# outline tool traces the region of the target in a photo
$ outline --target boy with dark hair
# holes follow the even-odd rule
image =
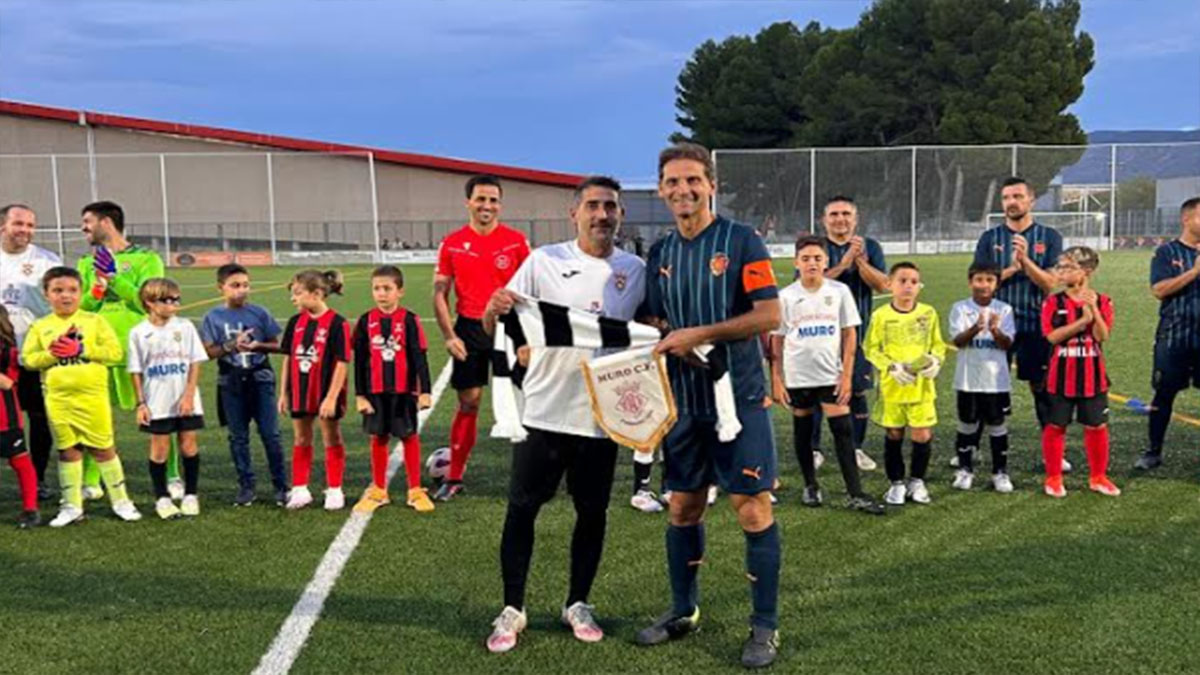
[[[1107,394],[1109,383],[1102,345],[1110,337],[1114,316],[1111,298],[1090,288],[1090,278],[1098,267],[1099,257],[1095,250],[1082,246],[1074,246],[1062,252],[1054,271],[1065,289],[1047,298],[1042,306],[1042,330],[1051,347],[1046,380],[1046,389],[1049,396],[1046,426],[1043,430],[1042,447],[1046,470],[1045,493],[1056,498],[1066,497],[1061,468],[1065,445],[1065,429],[1074,420],[1084,426],[1084,446],[1089,466],[1089,489],[1106,496],[1120,496],[1121,490],[1106,477],[1109,459],[1108,404]]]
[[[994,297],[1001,271],[996,264],[976,262],[969,267],[968,276],[972,297],[957,302],[951,309],[949,321],[952,341],[958,350],[954,377],[958,418],[956,448],[959,462],[953,485],[955,489],[970,490],[973,479],[973,452],[978,447],[985,427],[989,437],[993,469],[992,484],[997,493],[1011,493],[1013,486],[1007,472],[1008,434],[1005,420],[1011,409],[1011,383],[1006,354],[1016,330],[1011,306]]]
[[[200,335],[208,356],[218,362],[217,391],[217,411],[220,424],[227,426],[231,454],[238,477],[238,491],[233,503],[238,506],[248,506],[254,501],[256,481],[250,458],[250,421],[257,425],[269,466],[276,504],[281,507],[286,503],[288,486],[275,404],[275,375],[267,354],[278,351],[282,328],[263,307],[249,302],[251,284],[248,269],[233,262],[219,268],[216,275],[218,289],[224,299],[224,304],[209,311],[201,322]]]
[[[28,368],[42,371],[48,417],[59,453],[59,471],[62,505],[49,526],[58,528],[84,519],[82,490],[83,474],[82,460],[85,453],[93,457],[108,490],[114,513],[124,521],[140,521],[141,515],[127,496],[124,472],[115,448],[107,368],[123,358],[123,350],[110,324],[97,315],[80,309],[81,275],[75,269],[60,266],[49,269],[43,277],[43,289],[53,312],[35,321],[30,328],[22,349],[22,359]]]
[[[866,341],[865,355],[880,372],[879,397],[882,404],[876,406],[875,421],[885,429],[885,469],[891,484],[885,498],[887,504],[901,506],[908,499],[920,504],[930,504],[930,496],[924,480],[931,456],[932,430],[937,424],[936,399],[936,379],[945,358],[946,346],[942,339],[937,311],[931,306],[917,301],[922,286],[919,268],[911,262],[901,262],[891,266],[889,283],[894,295],[891,303],[875,311]],[[912,463],[909,481],[905,482],[905,466],[902,449],[906,428],[912,440]]]
[[[806,484],[801,503],[815,508],[822,504],[823,496],[816,478],[812,443],[815,409],[823,410],[834,438],[838,462],[846,485],[849,508],[877,515],[884,514],[884,508],[863,492],[857,467],[849,404],[853,391],[852,382],[857,346],[857,327],[861,322],[851,290],[843,283],[823,277],[828,261],[823,238],[803,235],[796,243],[795,265],[800,275],[799,280],[780,291],[782,322],[770,337],[773,400],[792,408],[795,450]]]

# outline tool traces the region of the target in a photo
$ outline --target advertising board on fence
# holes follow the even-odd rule
[[[273,264],[273,259],[270,251],[187,251],[172,254],[170,262],[171,266],[186,267],[216,267],[235,262],[249,267],[258,266],[269,266]]]

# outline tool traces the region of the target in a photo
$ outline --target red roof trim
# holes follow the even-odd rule
[[[488,173],[503,178],[564,187],[574,187],[584,178],[579,175],[539,170],[367,147],[324,142],[197,125],[173,123],[146,119],[0,100],[0,114],[75,122],[84,121],[88,124],[156,133],[160,133],[299,151],[320,152],[373,153],[376,160],[416,167],[460,173]]]

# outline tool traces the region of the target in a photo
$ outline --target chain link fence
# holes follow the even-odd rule
[[[87,244],[79,230],[81,207],[102,197],[121,204],[126,214],[126,234],[134,241],[161,251],[172,265],[215,264],[236,258],[251,264],[359,263],[429,260],[442,237],[463,225],[466,218],[397,220],[381,217],[373,157],[368,154],[285,153],[232,152],[68,155],[0,155],[0,203],[26,203],[39,214],[35,242],[72,260],[87,252]],[[535,245],[569,238],[574,232],[565,215],[560,219],[533,220],[505,219],[506,223],[525,232]]]
[[[786,243],[801,233],[819,232],[824,202],[836,195],[850,196],[858,204],[859,232],[878,239],[891,251],[931,253],[971,250],[982,231],[1001,222],[1000,185],[1011,174],[1026,178],[1036,192],[1035,218],[1061,229],[1067,238],[1106,248],[1151,246],[1178,234],[1180,203],[1200,194],[1200,143],[1171,144],[1114,144],[1079,146],[920,146],[887,148],[755,150],[715,150],[718,179],[717,212],[753,226],[773,241]]]

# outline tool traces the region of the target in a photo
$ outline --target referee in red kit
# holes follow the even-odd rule
[[[468,224],[444,238],[440,245],[434,280],[433,305],[437,321],[452,359],[451,385],[458,393],[458,407],[452,423],[450,437],[451,463],[447,477],[434,496],[438,501],[449,501],[463,490],[462,478],[476,438],[477,419],[483,388],[488,381],[492,352],[492,340],[483,329],[481,320],[491,295],[510,280],[531,251],[525,235],[499,222],[503,192],[499,179],[489,175],[475,175],[465,185],[466,206],[469,214]],[[455,320],[451,320],[450,301],[451,289],[456,297]]]

